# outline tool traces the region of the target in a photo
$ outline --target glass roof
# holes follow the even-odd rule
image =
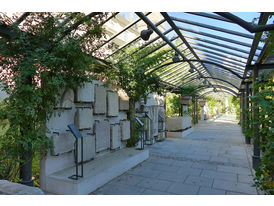
[[[160,49],[166,49],[166,54],[179,54],[180,61],[176,63],[170,57],[153,68],[147,68],[147,72],[155,72],[161,79],[166,84],[177,88],[183,85],[189,85],[191,84],[202,85],[205,80],[208,85],[213,85],[211,91],[215,84],[219,92],[232,90],[238,93],[238,89],[242,86],[242,81],[252,73],[247,70],[248,66],[256,63],[260,63],[264,49],[265,43],[262,39],[262,31],[256,35],[241,26],[236,20],[230,19],[222,13],[190,12],[148,12],[144,13],[140,12],[108,12],[108,18],[104,25],[106,32],[106,36],[101,45],[93,50],[93,55],[95,56],[102,51],[106,52],[103,60],[111,60],[116,53],[127,46],[136,45],[142,49],[149,45],[157,43],[161,45],[151,53],[156,52]],[[270,13],[242,12],[236,12],[232,13],[225,13],[240,18],[250,25],[257,26],[259,21],[262,25],[271,24],[273,29],[273,21],[274,17],[269,18]],[[140,32],[149,28],[154,30],[148,41],[144,41],[140,36]],[[194,67],[194,71],[190,70]]]
[[[116,16],[121,17],[125,23],[123,28],[109,35],[111,42],[118,42],[120,45],[105,59],[110,59],[115,52],[133,43],[144,47],[161,41],[163,45],[159,48],[166,48],[170,49],[168,52],[178,53],[178,48],[181,53],[179,57],[188,61],[172,63],[172,57],[155,68],[150,69],[148,72],[155,72],[165,82],[177,86],[193,84],[200,85],[202,81],[196,78],[200,77],[211,85],[222,86],[217,91],[222,91],[227,88],[232,90],[238,93],[237,88],[240,88],[242,81],[246,75],[250,75],[246,68],[248,64],[256,64],[265,44],[261,39],[258,39],[258,45],[254,45],[255,34],[250,32],[238,24],[215,13],[205,13],[170,12],[166,13],[152,12],[147,13],[135,12],[122,12]],[[249,23],[258,24],[261,13],[251,12],[235,12],[234,15]],[[154,31],[147,42],[140,38],[140,32],[147,29],[149,25]],[[190,74],[191,65],[195,67],[195,71]],[[251,50],[254,50],[254,56],[249,55]],[[131,34],[125,32],[132,28]],[[268,25],[274,21],[268,20]],[[119,38],[126,42],[119,42]],[[115,22],[119,18],[115,18]]]

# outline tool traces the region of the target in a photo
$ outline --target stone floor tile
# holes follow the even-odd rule
[[[200,176],[200,175],[202,171],[201,169],[191,168],[185,168],[184,167],[180,168],[177,172],[177,174],[191,175],[194,176]]]
[[[157,176],[159,176],[161,172],[161,171],[149,169],[143,168],[145,169],[134,170],[130,170],[125,173],[127,174],[131,174],[140,176],[150,178],[157,178]]]
[[[199,186],[186,184],[179,183],[175,183],[171,185],[167,191],[168,192],[175,194],[182,195],[196,195],[198,194]]]
[[[174,163],[174,160],[170,159],[161,158],[157,158],[153,157],[154,158],[150,158],[146,161],[148,162],[156,164],[171,165],[175,164]]]
[[[239,127],[236,120],[233,120],[234,117],[224,116],[212,121],[199,121],[199,124],[195,125],[195,131],[182,139],[168,138],[166,140],[146,147],[150,152],[150,157],[147,161],[132,169],[94,192],[94,194],[160,194],[165,194],[194,195],[198,194],[205,195],[210,195],[225,194],[230,195],[257,194],[256,188],[251,186],[252,179],[248,161],[249,156],[246,155],[246,150],[249,154],[252,149],[245,144]]]
[[[253,176],[252,175],[248,175],[238,174],[238,182],[246,183],[253,184],[254,184]]]
[[[184,174],[180,174],[167,172],[165,172],[161,173],[158,177],[157,175],[157,179],[165,180],[175,182],[179,182],[183,183],[188,176],[189,175]]]
[[[251,172],[249,168],[238,167],[228,166],[218,165],[217,167],[217,171],[221,171],[230,173],[241,174],[247,175],[251,174]]]
[[[140,176],[136,175],[128,174],[123,174],[125,175],[121,175],[121,176],[116,178],[112,181],[110,182],[113,183],[120,184],[131,185],[133,186],[138,184],[139,183],[143,180],[144,180],[145,177]]]
[[[171,195],[171,193],[158,191],[147,189],[143,191],[145,192],[142,193],[142,195]]]
[[[199,186],[208,187],[212,187],[213,179],[205,177],[190,176],[189,175],[185,181],[186,184],[196,185]]]
[[[240,183],[235,183],[227,181],[221,180],[217,180],[215,179],[213,183],[213,188],[217,189],[221,189],[234,192],[238,192],[248,194],[257,194],[256,188],[251,185],[252,184]]]
[[[163,171],[168,172],[174,173],[180,169],[180,167],[178,166],[172,166],[174,165],[170,166],[159,164],[154,164],[154,167],[153,165],[152,170],[155,170],[163,172]]]
[[[247,194],[236,192],[226,191],[226,195],[247,195]]]
[[[143,180],[138,184],[136,185],[139,187],[149,189],[160,191],[164,191],[163,192],[167,190],[172,184],[172,182],[164,180],[154,179],[148,178],[146,178]]]
[[[199,155],[199,153],[195,153],[195,155],[187,155],[186,158],[193,160],[199,160],[197,161],[206,160],[207,161],[211,159],[211,156],[209,155],[201,155],[203,154]]]
[[[175,160],[174,160],[172,165],[175,166],[177,166],[187,168],[187,167],[190,168],[193,164],[193,162],[191,161]]]
[[[226,191],[224,190],[217,189],[213,189],[209,187],[200,187],[198,194],[199,195],[225,195],[226,193]]]
[[[237,182],[237,175],[232,173],[229,173],[217,171],[207,170],[203,170],[201,174],[202,177],[204,177],[223,180],[234,182]]]
[[[141,195],[144,191],[146,189],[136,186],[127,185],[121,184],[116,184],[112,183],[114,184],[108,184],[97,190],[92,194],[101,195]]]
[[[212,170],[216,171],[217,169],[217,165],[215,164],[204,163],[200,162],[199,163],[195,162],[197,163],[193,163],[192,168],[204,169],[208,170]]]

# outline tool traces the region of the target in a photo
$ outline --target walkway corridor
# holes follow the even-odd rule
[[[166,139],[166,140],[147,147],[150,151],[150,158],[146,161],[113,180],[91,194],[128,195],[139,195],[143,194],[152,195],[171,195],[175,194],[182,195],[216,195],[257,194],[256,188],[251,186],[253,184],[250,166],[247,156],[247,148],[241,135],[240,129],[234,116],[223,116],[214,121],[199,121],[199,125],[195,126],[195,131],[182,139]]]

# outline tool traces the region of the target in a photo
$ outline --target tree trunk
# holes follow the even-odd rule
[[[136,113],[135,106],[135,101],[130,98],[129,101],[129,114],[130,126],[130,130],[131,136],[135,134],[136,130],[135,114]]]
[[[23,158],[22,157],[23,162],[21,163],[20,164],[20,176],[21,182],[19,183],[29,186],[33,186],[32,173],[32,153],[29,151],[24,151]]]

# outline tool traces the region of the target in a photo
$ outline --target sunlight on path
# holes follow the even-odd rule
[[[132,194],[164,194],[168,195],[177,194],[181,195],[186,194],[194,195],[201,194],[209,195],[212,194],[216,195],[249,194],[257,194],[256,188],[252,187],[253,181],[252,179],[250,165],[248,161],[246,149],[238,122],[233,115],[224,115],[213,121],[199,121],[199,124],[195,126],[194,132],[181,139],[168,138],[166,140],[147,147],[150,151],[150,158],[146,161],[108,183],[91,194],[119,194],[123,195]]]

